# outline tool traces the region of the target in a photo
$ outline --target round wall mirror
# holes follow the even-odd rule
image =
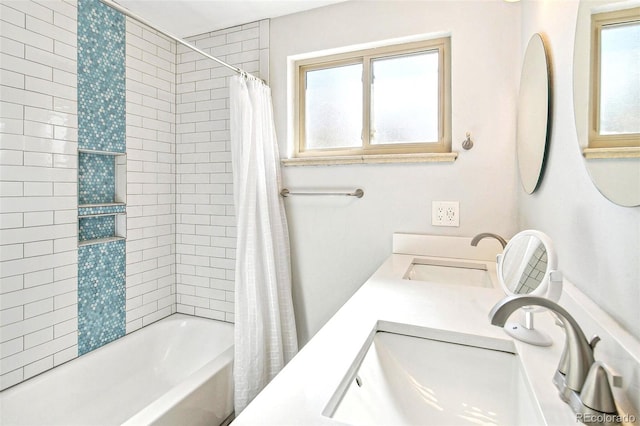
[[[617,138],[624,139],[625,127],[632,133],[638,132],[640,120],[638,95],[640,76],[640,59],[637,54],[640,29],[640,12],[632,10],[640,7],[640,0],[581,0],[577,17],[574,52],[574,107],[576,128],[581,153],[592,181],[598,190],[609,200],[619,205],[630,207],[640,205],[640,147],[624,146],[616,142]],[[631,15],[630,21],[636,24],[610,25],[611,34],[597,33],[597,24],[601,16],[616,16],[626,11]],[[624,79],[610,71],[621,70],[629,79],[628,84],[622,84]],[[601,34],[594,38],[599,45],[592,47],[592,34]],[[607,87],[622,86],[619,90],[606,92]],[[610,67],[600,66],[600,61]],[[592,16],[595,22],[592,29]],[[597,58],[596,50],[602,59]]]
[[[502,254],[498,256],[497,273],[498,279],[507,295],[520,295],[525,294],[545,297],[553,301],[559,301],[562,285],[562,275],[557,269],[557,257],[550,238],[544,233],[534,230],[526,230],[515,235],[506,246]],[[511,321],[505,325],[505,331],[513,337],[531,344],[542,346],[549,346],[552,342],[549,336],[535,329],[533,323],[533,313],[545,310],[537,307],[524,307],[525,317],[525,325]]]
[[[530,194],[534,192],[539,185],[543,173],[550,131],[551,81],[550,69],[545,42],[541,34],[536,33],[531,37],[526,50],[522,68],[518,101],[516,138],[517,156],[521,183],[526,192]]]

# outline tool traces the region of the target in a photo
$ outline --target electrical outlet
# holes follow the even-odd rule
[[[455,201],[432,201],[432,226],[440,226],[459,227],[459,202]]]

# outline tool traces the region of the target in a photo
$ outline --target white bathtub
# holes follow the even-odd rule
[[[233,324],[226,323],[179,314],[175,314],[92,352],[0,393],[0,424],[4,426],[15,425],[145,425],[149,424],[164,425],[219,425],[233,412]]]

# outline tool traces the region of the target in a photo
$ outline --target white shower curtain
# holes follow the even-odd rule
[[[245,76],[233,76],[230,84],[231,137],[234,195],[237,223],[237,242],[235,276],[235,356],[234,360],[235,404],[236,415],[240,413],[297,352],[297,341],[291,291],[290,252],[287,224],[283,201],[279,194],[280,183],[279,154],[274,126],[270,88],[261,81]]]

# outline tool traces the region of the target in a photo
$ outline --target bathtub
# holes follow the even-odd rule
[[[233,324],[179,314],[175,314],[87,354],[0,393],[0,422],[3,426],[14,425],[182,425],[218,425],[233,413]]]

